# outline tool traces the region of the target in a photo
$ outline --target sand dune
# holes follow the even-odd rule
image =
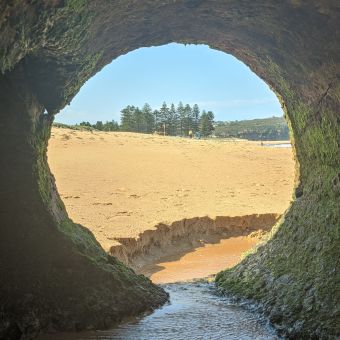
[[[257,213],[283,213],[291,201],[294,178],[294,163],[291,149],[263,147],[257,142],[221,140],[192,140],[180,138],[117,132],[93,132],[54,128],[49,145],[48,156],[51,169],[56,178],[57,186],[71,219],[91,229],[106,251],[118,242],[114,238],[125,237],[137,237],[139,233],[152,228],[160,222],[170,223],[181,219],[207,215],[211,217],[245,215]]]

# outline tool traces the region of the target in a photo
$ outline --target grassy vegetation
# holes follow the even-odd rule
[[[252,140],[289,140],[289,129],[287,123],[283,117],[273,117],[271,118],[258,119],[250,120],[234,121],[226,122],[216,122],[215,127],[215,136],[222,138],[238,138]]]
[[[78,130],[82,131],[87,130],[85,131],[90,131],[97,130],[91,126],[77,125],[71,125],[60,123],[53,123],[53,127],[60,128],[65,128],[73,130]]]

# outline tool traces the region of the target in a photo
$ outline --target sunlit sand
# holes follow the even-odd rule
[[[274,148],[262,146],[257,142],[222,140],[199,140],[119,132],[79,131],[54,127],[49,145],[48,158],[51,169],[56,178],[57,186],[69,214],[73,220],[89,228],[94,234],[105,250],[117,244],[116,237],[136,237],[145,230],[151,229],[160,222],[170,223],[185,218],[200,216],[239,216],[257,213],[283,213],[291,202],[294,177],[294,162],[291,148]]]

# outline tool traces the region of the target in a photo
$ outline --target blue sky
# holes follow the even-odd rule
[[[98,120],[120,120],[120,110],[129,104],[142,107],[146,101],[155,109],[160,107],[163,101],[176,104],[180,101],[191,104],[197,103],[201,109],[214,111],[215,120],[235,120],[259,118],[284,115],[276,97],[266,84],[245,65],[232,56],[212,49],[204,45],[186,45],[172,43],[164,46],[138,49],[116,59],[93,77],[84,85],[69,106],[65,107],[56,117],[55,121],[69,124],[73,124],[89,120],[92,124]]]

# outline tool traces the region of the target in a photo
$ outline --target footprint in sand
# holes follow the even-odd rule
[[[68,140],[71,138],[69,135],[65,134],[62,135],[62,140],[65,140],[63,141]]]
[[[136,194],[133,194],[128,197],[133,198],[137,198],[135,199],[142,197]]]
[[[113,204],[110,202],[103,202],[105,203],[101,202],[94,202],[96,203],[92,203],[92,205],[101,205],[108,206]]]
[[[131,212],[125,211],[118,211],[115,216],[131,216]]]

